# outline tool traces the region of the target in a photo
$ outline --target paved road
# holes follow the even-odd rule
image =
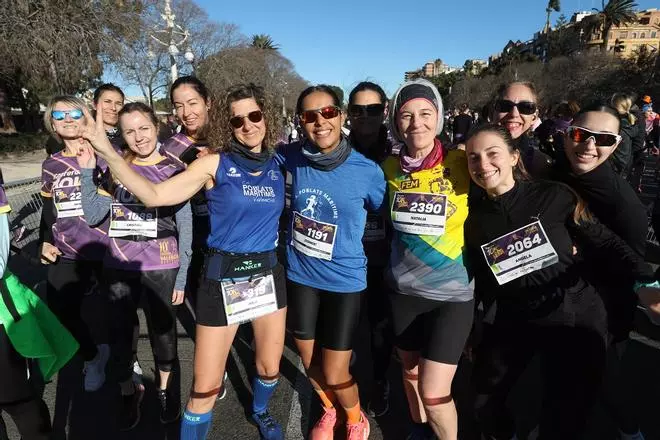
[[[44,396],[55,419],[56,440],[119,439],[178,439],[178,423],[164,428],[158,421],[158,405],[153,382],[153,363],[147,336],[141,335],[138,352],[145,374],[147,391],[143,405],[142,421],[136,429],[127,433],[118,433],[114,422],[117,412],[118,389],[112,385],[112,372],[109,372],[108,382],[99,392],[89,393],[82,392],[81,362],[76,359],[63,369],[57,379],[46,385]],[[216,404],[210,439],[258,439],[257,429],[247,421],[246,410],[250,405],[249,377],[253,375],[253,358],[249,328],[242,328],[234,344],[228,369],[229,376],[227,397]],[[638,413],[647,439],[660,439],[660,426],[656,423],[659,408],[660,385],[656,379],[660,358],[659,343],[652,338],[660,340],[660,328],[651,326],[640,313],[638,321],[639,332],[633,336],[639,340],[631,343],[626,361],[635,366],[635,375],[631,379],[631,385],[637,392]],[[284,425],[287,440],[305,439],[311,421],[318,417],[318,403],[301,371],[299,360],[288,341],[281,367],[282,379],[272,401],[272,414]],[[371,421],[372,429],[371,439],[399,440],[405,438],[405,427],[408,422],[407,410],[398,375],[398,364],[393,360],[389,374],[393,386],[391,411],[387,416]],[[542,390],[537,378],[538,366],[534,363],[513,391],[511,405],[518,419],[518,425],[521,435],[533,431],[539,408],[538,398]],[[465,404],[470,395],[466,379],[469,375],[470,365],[464,362],[459,371],[454,392],[458,402],[461,421],[462,439],[475,439],[471,419],[469,409]],[[357,348],[358,358],[354,371],[364,394],[371,382],[369,375],[368,335],[364,322],[360,330]],[[181,388],[185,397],[191,382],[193,344],[180,326],[179,347],[182,373]],[[611,418],[600,408],[595,412],[587,440],[609,440],[615,438]],[[8,421],[9,439],[19,439],[12,425]]]

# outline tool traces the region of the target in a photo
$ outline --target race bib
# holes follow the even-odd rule
[[[202,203],[191,203],[191,207],[193,215],[198,216],[207,216],[209,215],[208,206],[206,202]]]
[[[498,282],[501,285],[530,273],[558,262],[558,256],[549,240],[539,220],[509,233],[481,246],[486,261]]]
[[[445,231],[447,197],[443,194],[395,192],[391,212],[393,226],[397,231],[419,235],[429,235],[438,236],[443,235]]]
[[[381,215],[373,213],[368,213],[367,216],[363,238],[363,241],[367,242],[380,241],[386,238],[385,223],[383,218]]]
[[[133,235],[139,235],[151,238],[157,238],[158,232],[157,227],[158,225],[157,208],[148,208],[141,204],[136,203],[132,204],[112,203],[109,233],[109,237],[121,237]]]
[[[293,247],[302,253],[311,257],[327,260],[332,260],[333,251],[337,229],[338,225],[317,221],[304,216],[297,212],[293,212],[292,243]]]
[[[53,194],[55,207],[57,212],[57,218],[79,217],[84,215],[81,199],[81,191],[79,190],[68,193],[60,189],[55,189]]]
[[[263,274],[241,281],[234,282],[230,280],[221,281],[221,287],[225,308],[225,313],[228,325],[244,323],[265,315],[272,312],[276,311],[278,306],[277,301],[273,273],[269,271]]]

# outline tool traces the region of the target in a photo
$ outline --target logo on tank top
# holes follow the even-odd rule
[[[243,183],[242,188],[244,196],[249,197],[254,197],[254,201],[259,202],[273,202],[276,196],[274,188],[270,186],[258,185],[252,185]]]
[[[241,177],[241,173],[237,172],[237,169],[234,167],[230,167],[227,172],[227,176],[232,177]]]
[[[279,180],[279,176],[276,170],[269,170],[267,174],[273,181],[277,181]]]
[[[81,182],[80,177],[80,172],[77,170],[69,170],[64,172],[55,174],[53,182],[53,188],[71,188],[80,186]]]
[[[305,206],[300,212],[301,215],[316,220],[322,220],[327,221],[331,219],[337,220],[338,216],[338,212],[336,204],[332,198],[326,193],[318,189],[312,188],[304,188],[297,192],[297,199],[304,201],[298,206]]]

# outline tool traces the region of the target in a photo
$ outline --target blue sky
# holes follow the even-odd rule
[[[439,58],[449,65],[461,66],[467,58],[487,59],[489,55],[499,52],[509,40],[528,40],[544,25],[546,0],[502,0],[496,1],[474,0],[313,0],[309,1],[273,0],[196,0],[215,21],[236,23],[244,35],[269,34],[280,47],[280,52],[293,62],[298,73],[312,83],[328,83],[338,85],[348,91],[360,81],[367,79],[380,83],[390,95],[403,80],[404,71],[418,69],[426,62]],[[569,19],[573,12],[601,6],[601,0],[561,0],[562,11]],[[658,0],[637,0],[640,10],[660,6]],[[553,13],[550,21],[554,23],[560,13]]]

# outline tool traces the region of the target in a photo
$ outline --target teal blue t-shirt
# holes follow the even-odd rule
[[[384,201],[385,185],[384,175],[379,166],[353,149],[345,162],[329,172],[313,168],[301,152],[299,144],[295,143],[283,148],[280,152],[284,158],[287,172],[287,184],[291,196],[287,241],[287,277],[294,282],[316,288],[339,293],[352,293],[366,289],[366,259],[362,242],[368,210],[379,210]]]

